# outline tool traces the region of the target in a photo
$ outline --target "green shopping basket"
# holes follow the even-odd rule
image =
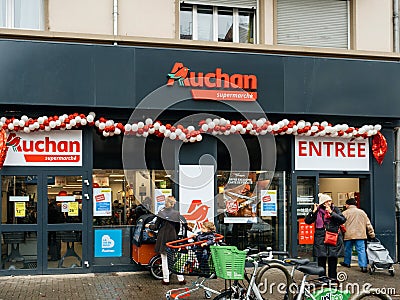
[[[214,264],[215,270],[217,276],[224,279],[235,280],[240,280],[244,278],[245,263],[246,255],[245,251],[238,250],[236,246],[210,246],[212,259]]]

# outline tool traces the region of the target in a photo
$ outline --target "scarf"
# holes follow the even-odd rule
[[[323,225],[331,223],[330,222],[330,216],[329,214],[323,207],[319,206],[317,212],[317,218],[315,224],[317,229],[318,228],[322,228],[326,227]]]

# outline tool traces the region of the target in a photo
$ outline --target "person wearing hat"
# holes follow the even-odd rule
[[[373,227],[366,213],[361,209],[357,208],[356,204],[358,204],[354,198],[347,199],[345,204],[346,210],[342,213],[346,218],[345,226],[346,228],[346,232],[344,236],[344,243],[345,251],[344,262],[341,263],[341,265],[349,268],[351,263],[351,259],[353,246],[355,246],[357,251],[358,259],[358,264],[362,272],[367,273],[367,259],[365,247],[365,241],[368,237],[374,239],[375,235]]]
[[[317,259],[318,265],[322,267],[326,270],[326,263],[328,263],[328,277],[330,278],[331,282],[338,283],[337,276],[337,271],[338,257],[344,255],[344,250],[342,233],[339,229],[339,226],[345,223],[346,219],[341,212],[339,208],[333,205],[331,196],[319,192],[318,197],[318,204],[314,203],[313,210],[308,213],[305,219],[305,224],[315,224],[315,228],[313,250],[314,255]],[[326,231],[337,232],[339,233],[336,245],[329,245],[324,243]]]

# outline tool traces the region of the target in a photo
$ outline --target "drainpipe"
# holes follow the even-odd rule
[[[393,0],[393,34],[394,48],[394,52],[397,53],[399,52],[399,0]]]
[[[396,136],[395,149],[395,167],[396,197],[395,207],[396,211],[396,218],[397,232],[396,236],[397,241],[396,245],[397,249],[397,260],[399,260],[400,258],[400,127],[396,127],[398,128],[395,128],[396,133],[395,138]]]
[[[118,0],[113,0],[113,33],[115,39],[118,34]],[[114,41],[114,45],[117,45],[117,43],[118,42]]]

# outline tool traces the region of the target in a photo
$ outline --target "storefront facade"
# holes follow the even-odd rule
[[[290,56],[261,53],[247,53],[147,47],[109,46],[2,40],[0,44],[1,87],[0,100],[8,141],[7,158],[1,171],[2,197],[0,234],[2,238],[0,274],[35,274],[74,273],[141,269],[131,260],[131,237],[134,221],[126,213],[149,197],[153,212],[157,212],[162,205],[162,197],[173,193],[178,199],[181,213],[194,222],[212,219],[228,242],[242,248],[250,245],[291,251],[293,255],[310,256],[309,231],[302,227],[301,219],[321,192],[331,193],[336,205],[341,206],[347,197],[355,196],[371,218],[378,236],[394,257],[397,248],[392,241],[396,239],[394,157],[394,129],[398,124],[400,109],[397,99],[400,89],[394,80],[400,75],[395,62],[354,59]],[[379,131],[385,137],[388,149],[382,164],[377,163],[372,151],[372,137]],[[170,128],[167,124],[184,129],[193,128],[180,139],[179,132]],[[328,126],[332,127],[346,124],[327,135],[319,134]],[[351,139],[349,127],[368,138]],[[201,207],[207,208],[203,217],[195,218],[193,213]],[[11,129],[34,126],[23,133]],[[42,131],[35,130],[35,120],[44,126]],[[200,164],[202,177],[193,180]],[[153,130],[157,120],[166,127]],[[62,211],[60,218],[53,218],[57,213],[54,204]],[[24,119],[23,114],[34,119],[33,124]],[[69,123],[62,131],[60,123]],[[24,123],[13,122],[13,117]]]

